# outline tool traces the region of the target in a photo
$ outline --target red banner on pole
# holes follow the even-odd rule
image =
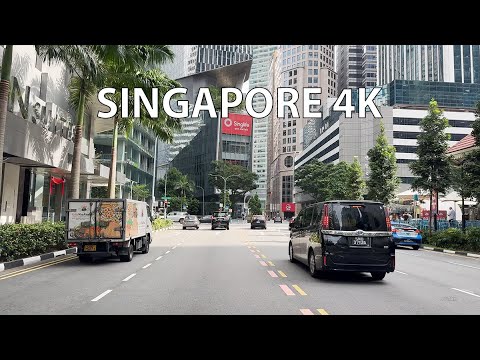
[[[52,176],[50,182],[50,194],[53,194],[54,190],[54,185],[62,184],[61,194],[64,195],[64,189],[65,181],[67,181],[63,178],[59,178],[55,177]]]
[[[295,203],[282,202],[282,212],[295,212]]]

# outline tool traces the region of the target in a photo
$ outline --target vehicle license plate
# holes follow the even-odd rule
[[[84,251],[96,251],[96,245],[84,245]]]

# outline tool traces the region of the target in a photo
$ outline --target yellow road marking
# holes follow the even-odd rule
[[[322,315],[329,315],[328,312],[323,309],[317,309],[318,312]]]
[[[268,261],[268,264],[273,267],[275,266],[273,262],[272,261]]]
[[[295,288],[299,294],[304,296],[307,295],[298,285],[292,285],[294,289]]]
[[[39,264],[32,266],[26,269],[21,269],[10,272],[8,274],[0,275],[0,278],[4,276],[8,276],[17,273],[21,273],[25,271],[26,270],[32,269],[44,266],[46,264],[44,263],[39,263]],[[49,263],[55,263],[66,258],[66,257],[70,258],[72,257],[76,257],[76,255],[74,254],[70,254],[65,257],[66,256],[61,256],[56,258],[48,259],[49,260],[53,260]]]
[[[32,268],[29,268],[22,271],[18,271],[14,273],[10,273],[2,277],[0,277],[0,280],[4,280],[9,278],[28,273],[29,272],[41,269],[47,267],[52,266],[59,263],[69,261],[76,259],[76,255],[75,257],[71,257],[66,259],[65,258],[60,260]]]
[[[282,278],[283,277],[285,278],[288,276],[282,271],[278,270],[278,272]]]
[[[265,255],[261,254],[261,257],[265,259],[266,258],[267,258]]]

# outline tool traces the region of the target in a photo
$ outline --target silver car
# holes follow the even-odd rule
[[[183,230],[187,229],[188,227],[192,228],[199,229],[200,222],[196,216],[191,215],[187,215],[184,219],[183,224]]]

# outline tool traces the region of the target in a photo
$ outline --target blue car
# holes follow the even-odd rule
[[[392,234],[395,245],[410,246],[417,251],[422,243],[422,236],[419,230],[416,228],[407,224],[393,222],[391,223],[392,229]]]

